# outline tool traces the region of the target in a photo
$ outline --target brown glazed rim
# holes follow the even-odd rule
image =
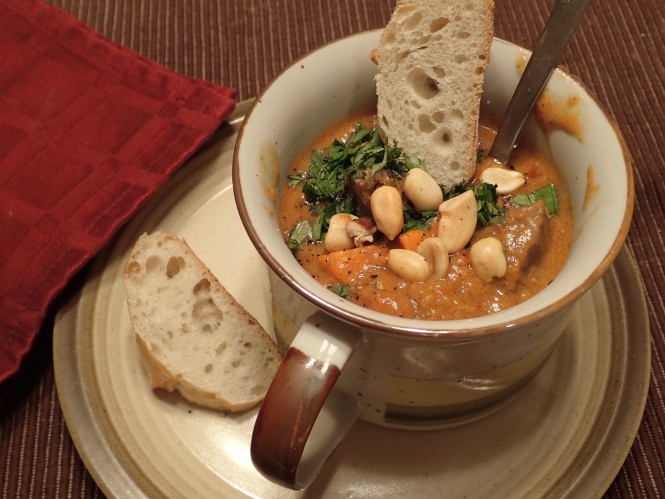
[[[359,327],[411,338],[419,337],[457,340],[462,339],[472,339],[496,334],[538,321],[567,307],[590,289],[603,275],[614,261],[622,248],[630,228],[634,205],[634,188],[633,163],[624,138],[616,122],[596,97],[579,78],[560,67],[556,69],[573,79],[587,94],[594,102],[612,128],[620,144],[626,169],[627,193],[624,215],[619,231],[610,249],[596,269],[576,288],[555,302],[534,312],[518,318],[479,328],[469,327],[446,329],[446,324],[453,321],[429,321],[413,319],[401,319],[405,322],[413,322],[413,327],[377,321],[371,318],[337,307],[334,303],[322,299],[310,291],[285,270],[264,244],[251,222],[246,208],[239,175],[238,153],[246,125],[255,107],[272,84],[291,68],[320,49],[344,39],[368,33],[362,32],[329,42],[300,57],[282,71],[262,90],[249,107],[237,136],[232,163],[232,179],[235,202],[243,225],[251,241],[269,268],[294,290],[315,306],[339,319]],[[520,50],[529,51],[511,42],[495,37],[494,41],[513,46]],[[388,322],[392,316],[382,314]],[[421,326],[426,323],[432,326]]]

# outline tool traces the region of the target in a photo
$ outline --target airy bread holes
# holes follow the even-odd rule
[[[454,56],[454,60],[457,64],[461,64],[467,61],[468,61],[468,57],[466,55],[462,54],[458,54]]]
[[[168,259],[166,270],[166,274],[169,279],[173,277],[179,273],[181,269],[185,267],[185,262],[183,258],[179,256],[173,256]]]
[[[409,18],[405,23],[405,27],[409,30],[411,30],[417,27],[420,23],[422,21],[423,15],[421,12],[417,12]]]
[[[442,79],[446,76],[446,72],[444,68],[440,67],[434,67],[433,66],[432,71],[434,74],[438,79]]]
[[[429,134],[435,130],[435,126],[427,115],[421,114],[418,118],[418,123],[419,129],[422,133]]]
[[[438,18],[433,20],[430,24],[430,30],[433,34],[434,33],[442,29],[447,26],[449,22],[449,18],[441,17],[443,18]]]
[[[444,143],[448,145],[451,143],[452,143],[452,137],[449,131],[448,130],[444,130],[441,137],[443,142]]]
[[[433,121],[439,124],[443,123],[445,117],[444,113],[440,111],[437,111],[433,113],[432,116]]]
[[[440,90],[438,84],[438,82],[426,74],[422,69],[414,68],[409,72],[408,81],[414,92],[421,98],[428,100],[439,94]]]
[[[140,273],[141,271],[141,267],[139,263],[138,262],[132,261],[127,265],[126,269],[128,274],[131,275],[136,275]]]
[[[404,59],[409,55],[409,51],[401,51],[403,52],[399,52],[394,56],[393,60],[393,64],[397,67],[400,63],[401,64]]]
[[[234,299],[184,241],[167,233],[142,234],[135,244],[125,268],[124,280],[128,308],[142,363],[148,375],[151,389],[176,390],[193,403],[216,409],[239,411],[255,406],[261,399],[274,374],[280,357],[275,343],[250,314]],[[232,370],[231,361],[242,357],[242,361]],[[248,375],[252,381],[243,382]]]
[[[194,295],[198,295],[202,293],[204,293],[208,294],[210,291],[210,282],[208,279],[204,278],[197,282],[192,291]]]
[[[197,300],[194,304],[192,310],[192,316],[195,320],[205,322],[203,329],[206,332],[212,332],[212,324],[219,325],[223,320],[224,314],[215,304],[211,298]]]
[[[162,261],[160,257],[155,255],[152,255],[147,258],[145,265],[145,269],[147,273],[154,273],[160,271],[162,265]]]

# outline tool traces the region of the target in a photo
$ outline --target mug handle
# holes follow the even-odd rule
[[[296,490],[304,488],[312,482],[327,459],[358,417],[359,412],[357,403],[353,398],[333,388],[347,362],[358,346],[360,336],[355,328],[318,311],[305,321],[287,351],[274,377],[258,413],[253,432],[250,451],[254,466],[267,478],[280,484]]]

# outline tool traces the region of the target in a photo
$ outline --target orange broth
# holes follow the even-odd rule
[[[542,154],[528,144],[519,144],[511,158],[511,167],[526,175],[527,181],[514,194],[530,192],[551,183],[555,185],[559,200],[559,213],[548,219],[546,237],[537,258],[518,279],[495,278],[489,283],[478,277],[470,263],[469,246],[451,255],[447,274],[442,277],[431,276],[423,282],[407,281],[392,272],[386,265],[388,251],[392,248],[406,247],[412,250],[425,235],[435,235],[438,222],[434,222],[427,234],[415,233],[399,236],[393,242],[384,237],[376,237],[374,243],[358,248],[327,254],[322,243],[303,243],[295,255],[298,261],[316,280],[329,289],[339,284],[348,286],[348,299],[364,307],[395,316],[431,320],[448,320],[469,318],[493,313],[518,304],[542,290],[551,282],[565,264],[572,241],[573,219],[568,191],[557,171]],[[312,150],[325,150],[335,138],[344,140],[359,123],[374,128],[374,113],[369,112],[347,118],[322,133],[295,157],[289,175],[308,170]],[[286,241],[291,230],[301,221],[306,219],[312,222],[316,216],[305,201],[301,185],[283,185],[279,196],[277,216]],[[490,147],[496,131],[482,119],[479,131],[479,146],[485,156]],[[482,161],[475,172],[478,176],[483,166]]]

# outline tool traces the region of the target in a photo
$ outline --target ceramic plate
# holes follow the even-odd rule
[[[460,427],[433,432],[405,432],[356,423],[311,488],[297,493],[274,485],[257,474],[250,461],[249,445],[256,409],[236,416],[192,406],[175,394],[152,393],[140,363],[126,308],[121,273],[132,244],[142,232],[164,230],[184,237],[232,294],[270,331],[268,273],[244,232],[233,201],[230,173],[235,134],[247,105],[241,103],[232,121],[205,150],[188,162],[91,265],[81,290],[60,309],[55,323],[54,356],[57,387],[68,428],[86,465],[108,497],[258,497],[262,498],[367,497],[600,497],[613,481],[630,449],[644,410],[650,370],[649,331],[645,300],[636,266],[626,247],[605,277],[580,300],[559,346],[545,367],[510,405],[481,420]]]

